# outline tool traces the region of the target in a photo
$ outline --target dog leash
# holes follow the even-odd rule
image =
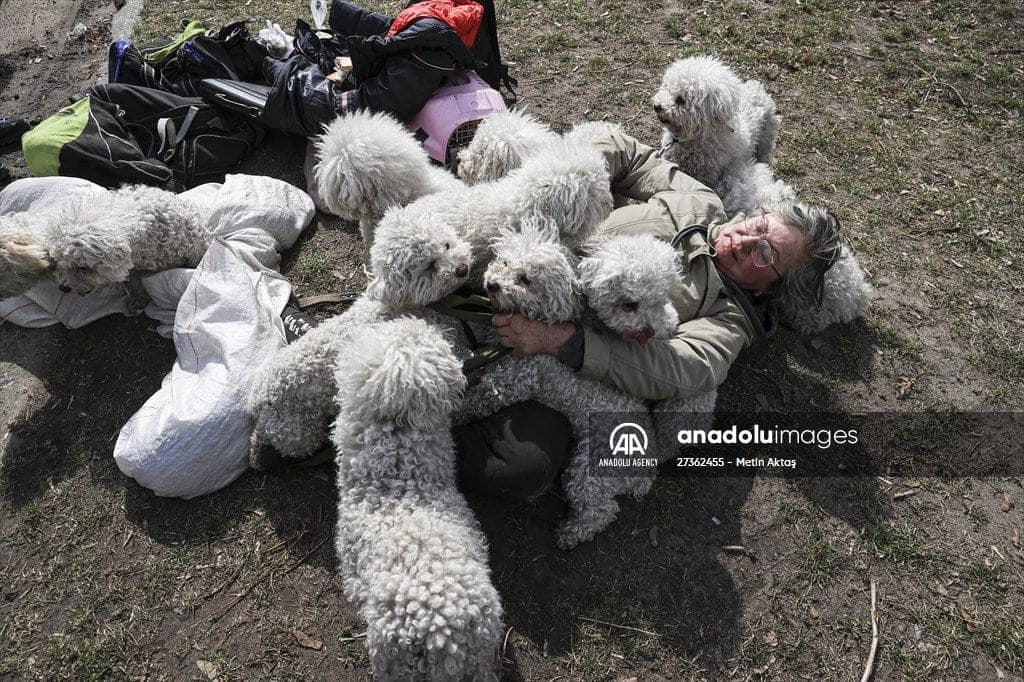
[[[439,313],[459,320],[470,343],[473,355],[463,363],[463,372],[468,375],[498,360],[509,353],[510,349],[502,346],[490,345],[481,346],[469,323],[489,325],[494,313],[492,303],[488,297],[476,294],[463,294],[456,292],[426,307]]]

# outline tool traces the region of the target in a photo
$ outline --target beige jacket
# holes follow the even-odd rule
[[[653,340],[643,345],[586,328],[581,375],[604,382],[638,398],[652,400],[689,397],[715,388],[724,382],[729,368],[742,349],[752,341],[754,327],[742,308],[729,297],[711,256],[711,248],[703,236],[696,232],[679,245],[677,259],[683,284],[672,298],[681,322],[673,339]],[[618,132],[596,142],[606,159],[617,207],[598,229],[603,235],[652,234],[669,242],[681,229],[695,224],[709,226],[712,236],[726,219],[721,201],[715,193],[657,155],[656,150]]]

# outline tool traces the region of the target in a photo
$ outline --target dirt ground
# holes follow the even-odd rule
[[[829,3],[819,0],[714,0],[682,2],[512,0],[498,3],[505,54],[520,82],[519,103],[559,130],[586,118],[616,120],[639,138],[655,142],[659,131],[647,103],[665,66],[680,56],[712,52],[769,88],[784,118],[773,165],[804,199],[836,206],[857,255],[879,292],[866,318],[806,339],[786,329],[766,347],[745,350],[720,391],[719,411],[906,413],[908,426],[874,445],[883,452],[957,453],[966,461],[984,461],[996,443],[970,430],[951,435],[936,422],[911,421],[930,410],[1019,414],[1024,394],[1024,262],[1021,256],[1024,16],[1018,4],[946,1]],[[504,680],[858,679],[872,644],[870,583],[876,583],[880,634],[875,679],[1024,680],[1024,492],[1019,442],[1005,446],[1012,464],[986,477],[664,477],[642,503],[626,501],[618,520],[596,540],[567,553],[556,549],[551,534],[566,507],[556,491],[530,506],[470,498],[489,540],[494,582],[503,597],[508,630],[500,673]],[[332,543],[335,515],[332,465],[246,475],[223,491],[192,501],[159,499],[121,475],[110,456],[119,428],[155,389],[174,361],[173,347],[146,318],[108,318],[80,330],[0,328],[0,677],[12,679],[367,679],[364,626],[341,593]],[[34,14],[3,0],[0,21],[16,29],[0,40],[1,115],[39,118],[56,109],[102,71],[109,8],[97,4],[33,5]],[[320,216],[283,262],[299,294],[358,291],[363,250],[354,227]],[[146,5],[138,31],[144,38],[170,34],[182,16],[220,23],[241,11],[234,4],[207,0]],[[302,141],[273,136],[244,169],[301,184]],[[301,2],[269,3],[245,4],[245,12],[289,22],[307,11]],[[62,38],[78,20],[89,27],[85,40],[62,44]],[[26,174],[17,151],[5,150],[0,160],[20,176]],[[369,5],[394,12],[395,3]]]

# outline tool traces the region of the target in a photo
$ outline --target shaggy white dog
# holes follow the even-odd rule
[[[262,468],[263,446],[270,445],[284,457],[299,459],[312,455],[325,441],[334,409],[335,386],[333,379],[339,341],[356,328],[409,312],[427,316],[435,320],[448,319],[421,308],[450,294],[466,280],[471,264],[469,245],[443,220],[414,206],[389,210],[377,226],[377,237],[370,250],[369,282],[366,291],[348,310],[316,327],[274,355],[259,369],[250,394],[249,408],[254,421],[249,462],[256,468]]]
[[[734,169],[732,173],[724,177],[716,190],[722,199],[724,208],[728,217],[733,217],[740,213],[750,213],[758,209],[769,209],[783,203],[794,203],[797,199],[794,187],[777,178],[768,164],[758,162],[744,164]]]
[[[560,412],[570,420],[577,442],[563,477],[564,488],[571,508],[570,515],[557,530],[556,539],[560,548],[569,549],[592,538],[612,522],[620,509],[614,497],[625,492],[640,498],[649,491],[653,478],[645,475],[601,476],[592,474],[592,451],[590,437],[590,415],[597,413],[627,413],[640,415],[639,421],[645,423],[646,408],[644,404],[601,383],[581,378],[555,358],[547,355],[535,355],[524,358],[506,357],[484,369],[477,384],[470,389],[459,421],[486,416],[506,406],[532,399]],[[547,322],[567,321],[578,318],[582,311],[582,302],[573,266],[574,256],[558,243],[555,228],[529,222],[518,232],[504,231],[495,245],[495,256],[484,277],[486,289],[496,309],[516,313]]]
[[[360,113],[337,118],[317,141],[318,162],[314,172],[319,199],[334,214],[359,222],[364,241],[371,242],[373,226],[388,208],[417,201],[454,227],[472,245],[474,264],[482,270],[489,258],[489,243],[503,227],[515,227],[523,218],[548,217],[555,221],[563,238],[572,243],[581,243],[611,211],[612,203],[608,174],[602,156],[588,145],[575,144],[555,138],[553,144],[530,157],[524,165],[498,181],[469,186],[431,166],[426,154],[408,131],[387,115]]]
[[[337,450],[338,517],[336,549],[346,594],[367,624],[367,643],[374,680],[495,680],[497,653],[503,632],[501,600],[491,581],[486,542],[477,521],[457,488],[451,413],[458,408],[466,384],[461,364],[441,332],[422,320],[403,318],[357,330],[339,353],[336,372],[338,417],[331,438]]]
[[[444,169],[434,166],[426,152],[408,129],[389,114],[358,111],[337,118],[324,128],[324,133],[314,140],[316,162],[311,187],[318,206],[344,219],[358,223],[364,241],[371,242],[374,227],[388,209],[409,204],[417,198],[437,191],[459,187],[462,183]]]
[[[825,273],[821,303],[820,307],[804,304],[783,298],[776,303],[776,308],[783,320],[804,334],[812,334],[820,332],[832,324],[850,322],[863,315],[874,295],[874,289],[867,280],[865,273],[852,253],[844,245],[835,264]]]
[[[522,165],[525,159],[553,144],[559,137],[554,131],[531,115],[521,110],[510,110],[496,113],[484,119],[479,125],[469,145],[459,153],[458,175],[462,180],[471,185],[495,180],[501,178]]]
[[[584,121],[576,124],[562,135],[564,139],[576,142],[592,143],[596,140],[602,139],[614,134],[624,134],[624,129],[618,124],[606,121]]]
[[[602,155],[590,145],[557,140],[550,146],[528,158],[522,166],[499,180],[428,195],[418,200],[417,204],[450,222],[471,245],[475,272],[478,276],[490,261],[492,241],[505,229],[516,229],[524,222],[544,220],[555,226],[562,242],[571,247],[579,247],[613,209],[609,175]]]
[[[35,214],[22,212],[0,218],[0,298],[19,295],[45,279],[52,279],[62,290],[83,295],[108,284],[126,282],[131,271],[158,271],[174,267],[198,265],[213,236],[197,206],[173,193],[146,186],[132,186],[110,192],[106,197],[77,197],[67,200],[55,210]]]
[[[600,244],[579,265],[580,283],[590,309],[602,323],[625,339],[645,345],[649,339],[670,339],[676,334],[679,323],[678,313],[671,301],[673,294],[682,284],[679,277],[675,249],[669,244],[650,235],[616,236]],[[681,429],[701,429],[710,427],[717,396],[717,388],[688,397],[658,401],[652,409],[659,459],[665,461],[678,450],[676,435]]]
[[[774,102],[761,83],[753,80],[744,82],[727,66],[716,57],[700,56],[677,60],[668,67],[651,101],[662,128],[662,157],[679,165],[683,171],[715,190],[722,197],[729,215],[767,205],[780,198],[792,198],[792,189],[783,183],[779,186],[768,164],[781,122]]]

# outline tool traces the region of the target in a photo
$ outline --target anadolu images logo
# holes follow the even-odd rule
[[[645,456],[648,445],[648,437],[644,429],[637,424],[630,422],[620,424],[613,429],[609,437],[609,446],[612,456],[618,455],[631,457],[636,456]]]

